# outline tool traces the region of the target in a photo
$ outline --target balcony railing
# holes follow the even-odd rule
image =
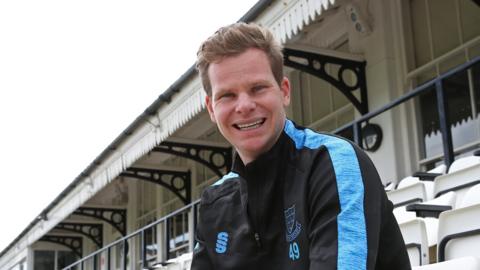
[[[454,161],[454,151],[451,126],[447,107],[448,101],[445,96],[444,89],[444,84],[445,80],[461,72],[468,70],[476,64],[480,63],[480,57],[477,57],[472,60],[454,68],[430,81],[427,82],[388,104],[378,109],[368,113],[341,127],[332,132],[336,134],[345,134],[349,130],[353,130],[353,141],[362,147],[362,134],[361,130],[362,124],[367,122],[371,119],[400,105],[414,98],[435,90],[437,106],[437,112],[439,123],[439,129],[441,133],[441,138],[443,150],[443,163],[448,166]]]
[[[129,234],[123,238],[119,239],[64,268],[65,269],[75,269],[79,270],[90,269],[94,270],[101,269],[117,269],[126,270],[129,263],[129,258],[134,258],[134,252],[138,251],[138,264],[133,269],[147,269],[155,264],[162,264],[174,256],[180,255],[177,251],[190,252],[193,250],[193,236],[190,232],[195,230],[197,221],[199,200],[196,201],[173,212],[142,228]],[[160,249],[157,243],[147,244],[146,234],[150,230],[154,230],[159,227],[163,228],[162,232],[163,240]],[[179,226],[174,222],[180,216],[188,216],[187,221],[188,225],[183,224],[179,225],[189,227],[188,236],[184,231],[179,235],[171,235],[176,230],[172,230],[172,226]],[[138,248],[133,251],[131,247],[136,247],[138,242]],[[111,255],[116,251],[120,251],[120,254]],[[181,218],[181,223],[185,223],[185,219]],[[157,255],[158,250],[163,254]],[[99,261],[103,264],[99,266]]]

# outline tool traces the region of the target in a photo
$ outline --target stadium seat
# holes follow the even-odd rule
[[[426,196],[426,200],[434,199],[433,186],[433,182],[435,178],[446,173],[446,166],[442,164],[433,169],[426,172],[417,172],[410,176],[404,178],[397,182],[391,182],[385,185],[385,190],[388,192],[396,189],[400,189],[415,184],[419,182],[424,184],[425,188]]]
[[[414,266],[429,264],[429,249],[427,235],[426,226],[424,220],[420,218],[415,218],[407,222],[399,224],[400,229],[406,245],[411,265]]]
[[[457,209],[441,213],[439,218],[438,237],[438,245],[437,254],[439,262],[465,256],[478,256],[480,248],[480,185],[476,185],[467,192],[462,202]]]
[[[404,206],[394,209],[393,212],[400,226],[404,223],[406,223],[416,219],[416,218],[421,217],[425,224],[427,239],[428,247],[433,246],[437,244],[438,218],[439,213],[434,214],[436,212],[429,209],[430,208],[435,208],[435,206],[444,206],[452,208],[455,203],[456,199],[455,192],[449,192],[436,199],[424,202],[417,204],[412,204],[410,205],[422,206],[424,207],[416,207],[419,209],[418,213],[414,211],[406,211],[407,207],[412,207],[410,206]],[[431,211],[433,213],[426,213]]]
[[[148,270],[158,269],[158,270],[162,269],[163,270],[189,270],[191,266],[192,259],[193,253],[189,252],[191,253],[186,253],[178,257],[171,259],[164,263],[148,268]]]
[[[406,185],[399,188],[391,191],[387,193],[389,200],[393,203],[394,207],[398,207],[403,206],[414,203],[422,202],[427,200],[426,188],[424,183],[417,181],[417,182]]]
[[[452,163],[453,169],[451,168],[448,174],[443,175],[436,178],[434,182],[434,192],[435,198],[450,191],[455,191],[457,195],[457,201],[454,208],[457,208],[461,202],[464,195],[469,188],[476,184],[480,183],[480,163],[476,163],[476,161],[471,159],[463,160],[468,158],[463,158]],[[470,158],[479,158],[479,162],[480,162],[480,157],[472,157]]]
[[[442,164],[438,166],[433,169],[428,171],[428,173],[443,174],[445,174],[447,170],[447,166],[443,164]]]
[[[384,187],[385,191],[387,192],[391,191],[395,189],[396,183],[394,182],[388,182]]]
[[[415,270],[456,270],[454,269],[461,270],[479,270],[480,268],[480,259],[476,257],[471,256],[469,257],[464,257],[460,258],[439,263],[413,267],[412,269]]]
[[[448,169],[448,173],[452,173],[469,167],[480,164],[480,156],[477,156],[473,155],[471,156],[463,157],[456,160],[452,163]]]

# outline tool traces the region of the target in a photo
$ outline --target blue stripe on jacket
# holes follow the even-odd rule
[[[233,172],[229,172],[228,174],[224,175],[221,179],[217,181],[211,186],[215,186],[223,184],[226,180],[238,177],[240,176],[238,174]]]
[[[311,149],[317,149],[323,145],[327,148],[329,154],[334,167],[340,204],[340,212],[337,218],[338,236],[337,270],[346,270],[357,269],[361,270],[366,269],[367,259],[367,241],[365,220],[363,204],[364,200],[364,188],[359,165],[355,151],[350,143],[341,139],[332,136],[316,133],[309,129],[300,130],[296,128],[290,120],[286,120],[284,131],[295,143],[296,149],[308,148]]]

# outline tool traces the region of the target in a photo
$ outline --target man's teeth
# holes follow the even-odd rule
[[[237,124],[238,128],[242,130],[246,130],[256,128],[260,126],[262,124],[263,120],[259,120],[252,123],[242,124]]]

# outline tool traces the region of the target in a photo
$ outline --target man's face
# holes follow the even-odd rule
[[[277,140],[283,128],[285,120],[285,107],[290,103],[290,88],[288,79],[284,77],[280,86],[275,79],[266,54],[258,49],[252,48],[239,55],[225,58],[218,62],[210,64],[208,73],[212,89],[212,94],[206,98],[206,105],[212,121],[216,123],[221,133],[236,149],[245,165],[256,158],[261,154],[269,150]]]

